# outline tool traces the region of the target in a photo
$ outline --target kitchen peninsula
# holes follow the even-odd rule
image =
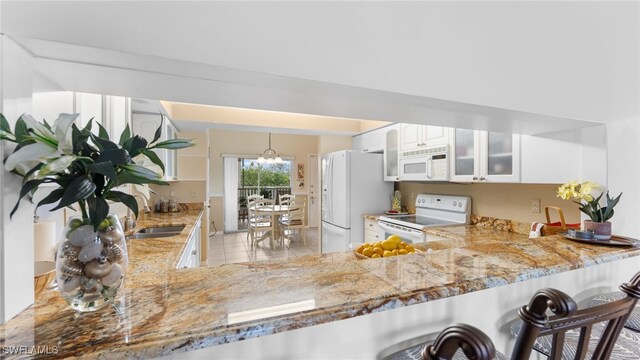
[[[57,347],[57,357],[146,358],[173,354],[184,358],[184,351],[202,349],[193,356],[248,357],[268,354],[275,357],[301,357],[306,346],[306,357],[371,358],[383,348],[408,337],[436,331],[454,322],[467,319],[463,313],[471,311],[488,317],[476,325],[491,334],[510,319],[491,316],[495,312],[502,314],[524,303],[545,279],[555,279],[550,284],[573,295],[574,286],[598,285],[612,281],[610,275],[598,277],[598,266],[612,266],[625,280],[637,267],[640,248],[596,246],[569,241],[560,236],[531,239],[517,232],[521,227],[492,219],[474,218],[475,225],[428,229],[427,235],[438,239],[423,245],[424,253],[382,259],[358,260],[350,252],[307,256],[299,258],[184,269],[175,268],[191,229],[201,215],[201,210],[191,210],[175,215],[154,215],[142,220],[140,226],[187,225],[179,237],[129,240],[130,264],[126,286],[114,305],[95,313],[76,315],[55,290],[47,290],[37,298],[35,304],[0,327],[0,347],[23,346]],[[315,328],[324,328],[323,339],[307,337]],[[363,327],[362,321],[369,324],[384,321],[385,325],[375,330]],[[509,299],[495,297],[495,291],[511,291]],[[359,348],[362,338],[378,345]],[[268,347],[270,341],[286,341],[287,345]],[[409,321],[406,311],[422,313]],[[497,340],[496,346],[503,350],[504,344]],[[263,346],[240,346],[249,342]],[[327,331],[327,327],[335,327],[333,332]],[[449,311],[439,311],[444,305]],[[465,301],[467,309],[460,308]]]

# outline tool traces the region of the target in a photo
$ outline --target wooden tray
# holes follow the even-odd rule
[[[585,243],[596,245],[611,246],[625,246],[640,247],[640,242],[636,239],[615,235],[612,235],[611,239],[607,240],[585,239],[571,236],[566,233],[558,233],[561,235],[570,240]]]

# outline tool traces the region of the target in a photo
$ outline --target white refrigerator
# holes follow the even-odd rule
[[[322,253],[328,253],[352,250],[364,241],[364,221],[363,214],[379,214],[390,208],[393,189],[393,183],[383,181],[383,155],[366,153],[353,150],[344,150],[324,155],[322,159],[322,236],[321,249]]]

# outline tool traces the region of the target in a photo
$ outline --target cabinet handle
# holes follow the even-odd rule
[[[361,150],[364,152],[368,152],[368,149],[364,148],[366,149]]]
[[[482,181],[486,180],[485,177],[480,177],[481,182]]]
[[[197,250],[193,250],[191,253],[191,255],[196,255],[197,254]]]
[[[478,180],[478,178],[479,177],[475,176],[471,179],[476,180]]]
[[[184,269],[188,268],[188,266],[183,266],[182,269]]]
[[[370,228],[371,227],[374,226],[372,224],[368,224]]]

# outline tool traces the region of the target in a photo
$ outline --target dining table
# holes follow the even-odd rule
[[[263,235],[259,238],[258,242],[263,240],[267,237],[271,237],[271,247],[274,248],[273,244],[273,240],[279,241],[281,239],[282,235],[281,229],[279,225],[281,216],[286,214],[291,211],[296,211],[300,209],[300,207],[294,204],[288,205],[271,205],[261,206],[256,208],[256,213],[261,214],[270,214],[274,225],[273,227],[274,231],[268,231]]]

